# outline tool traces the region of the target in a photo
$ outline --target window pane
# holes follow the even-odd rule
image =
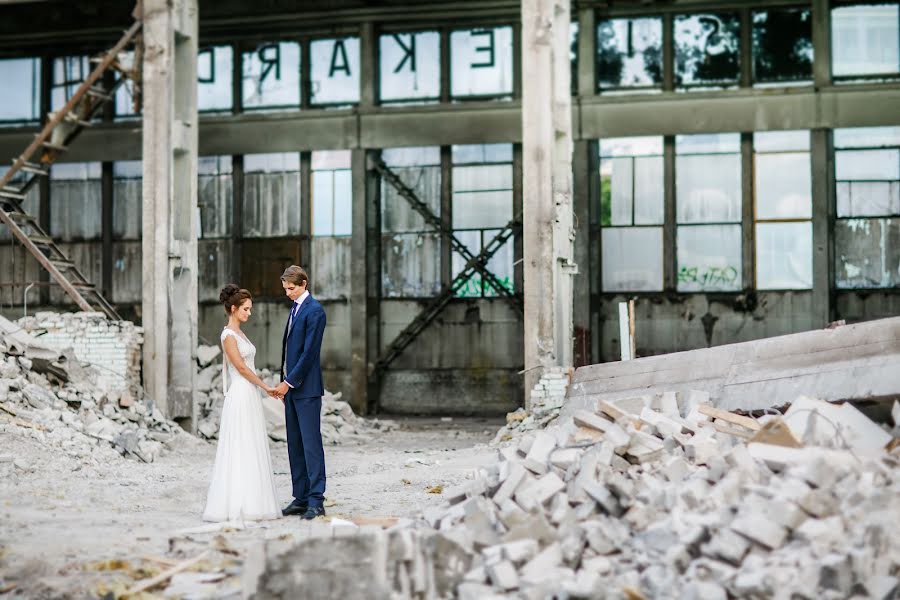
[[[650,137],[640,137],[612,138],[600,140],[600,157],[625,156],[636,156],[657,155],[661,156],[663,153],[663,137],[659,136],[654,136]]]
[[[600,220],[604,226],[614,225],[632,225],[633,195],[634,176],[633,169],[633,159],[629,157],[620,157],[601,161],[600,165],[601,175],[601,215],[607,217]]]
[[[661,291],[663,287],[663,230],[659,227],[630,227],[628,228],[603,228],[602,233],[602,290],[608,292],[625,291]]]
[[[598,88],[649,87],[662,85],[662,20],[658,18],[638,18],[636,19],[615,19],[600,21],[597,28],[597,50]]]
[[[0,97],[0,121],[35,121],[39,119],[40,105],[40,58],[21,58],[19,59],[0,59],[0,81],[4,82],[4,90]]]
[[[247,155],[245,161],[243,214],[243,234],[247,237],[268,237],[300,234],[300,187],[299,154],[295,153]]]
[[[198,199],[200,206],[200,216],[201,238],[219,238],[231,235],[232,229],[233,195],[232,156],[198,157]]]
[[[352,234],[352,171],[348,169],[334,172],[335,181],[334,186],[335,203],[334,208],[334,230],[333,235],[338,236],[348,236]]]
[[[59,163],[52,166],[50,177],[50,211],[51,215],[50,230],[51,236],[63,242],[78,240],[86,240],[99,239],[101,235],[101,163],[96,162],[88,163]]]
[[[489,165],[454,167],[452,171],[453,203],[452,225],[454,229],[472,229],[492,227],[504,227],[512,217],[512,165]]]
[[[839,217],[891,215],[900,214],[900,181],[866,181],[864,182],[837,182],[837,213]]]
[[[440,188],[441,184],[440,147],[409,147],[388,149],[382,151],[382,158],[387,166],[408,186],[415,192],[418,198],[427,204],[435,216],[440,216]],[[381,185],[382,197],[382,232],[426,231],[430,229],[420,215],[413,210],[409,202],[399,194],[393,186],[383,180]]]
[[[635,160],[634,225],[662,224],[664,217],[664,190],[663,186],[664,176],[663,157],[636,157]]]
[[[334,171],[313,171],[312,176],[312,235],[317,236],[326,236],[333,235]]]
[[[812,285],[812,223],[807,221],[794,223],[757,223],[756,228],[756,253],[757,289],[810,289]]]
[[[705,225],[703,226],[678,226],[677,234],[678,291],[735,291],[741,288],[741,268],[742,262],[741,225]]]
[[[833,75],[837,77],[846,76],[893,74],[900,72],[900,46],[897,41],[900,37],[900,4],[889,4],[867,5],[840,7],[832,9],[832,65]]]
[[[487,263],[487,269],[499,282],[504,288],[510,292],[514,291],[514,266],[514,244],[511,237],[497,251]],[[490,230],[482,230],[482,245],[486,247],[501,230]],[[499,296],[499,292],[489,283],[485,281],[483,285],[485,297],[494,297]],[[479,273],[472,278],[482,278]]]
[[[513,60],[512,27],[491,28],[456,31],[451,33],[451,93],[454,98],[491,95],[507,95],[513,92]]]
[[[115,119],[130,118],[134,118],[138,116],[141,106],[135,107],[135,90],[134,81],[129,78],[116,90],[114,99],[115,107]],[[119,64],[125,69],[132,69],[134,65],[134,51],[124,51],[118,56]]]
[[[117,239],[128,239],[135,240],[141,238],[142,230],[142,161],[119,161],[113,163],[113,236]]]
[[[871,148],[900,145],[900,127],[871,127],[867,128],[856,128],[834,129],[834,143],[836,148]]]
[[[53,111],[63,107],[68,100],[74,93],[90,72],[89,58],[85,56],[54,57],[53,62],[51,93],[51,105]]]
[[[490,144],[456,145],[452,146],[452,164],[492,163],[505,162],[512,162],[512,144],[499,143],[501,144]]]
[[[867,150],[839,151],[835,153],[835,165],[836,177],[837,181],[848,180],[893,180],[900,179],[900,150],[894,149],[892,150]]]
[[[809,80],[812,76],[813,49],[811,34],[811,11],[807,9],[774,9],[753,13],[753,51],[754,81],[763,82]]]
[[[425,32],[386,34],[379,37],[380,55],[380,97],[382,101],[415,100],[437,100],[440,96],[440,34],[434,30]]]
[[[39,186],[34,185],[30,188],[26,195],[25,199],[21,204],[23,210],[28,214],[36,217],[39,215],[40,203],[40,195]],[[11,180],[9,185],[18,187],[26,182],[28,174],[18,171]],[[10,240],[14,237],[7,226],[0,224],[0,241]],[[10,167],[0,166],[0,177],[4,176],[8,171]]]
[[[741,160],[739,154],[722,154],[718,155],[680,156],[676,157],[676,177],[677,223],[736,222],[741,221]]]
[[[382,235],[382,293],[384,297],[426,297],[436,295],[440,290],[440,249],[441,239],[440,234],[428,233],[407,233]]]
[[[232,97],[233,51],[231,45],[202,48],[198,53],[198,109],[202,111],[207,110],[231,110],[233,103]]]
[[[739,76],[740,19],[734,14],[713,14],[680,15],[675,17],[675,38],[676,83],[681,86],[698,86],[735,83]]]
[[[243,81],[242,86],[243,106],[248,109],[259,108],[298,107],[300,103],[300,47],[298,43],[290,42],[260,44],[255,50],[243,53]]]
[[[321,170],[351,169],[351,151],[347,150],[337,150],[335,151],[316,151],[312,153],[311,160],[312,171]]]
[[[810,149],[810,135],[808,131],[802,130],[796,130],[792,131],[781,131],[761,132],[755,133],[753,138],[754,150],[758,152],[801,151]]]
[[[755,158],[755,192],[756,218],[763,219],[811,218],[812,208],[810,154],[804,153],[757,154]]]
[[[313,41],[310,45],[311,69],[311,103],[315,105],[332,104],[350,104],[359,102],[360,49],[358,37]]]
[[[675,147],[677,154],[698,154],[711,153],[740,152],[740,134],[732,133],[718,134],[680,135],[676,136]]]
[[[900,286],[900,218],[885,219],[849,219],[835,221],[835,232],[836,284],[838,288],[871,288]]]

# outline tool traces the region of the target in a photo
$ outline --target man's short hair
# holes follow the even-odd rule
[[[300,285],[305,282],[307,288],[309,285],[309,279],[305,270],[299,266],[295,265],[290,265],[284,272],[281,277],[281,281]]]

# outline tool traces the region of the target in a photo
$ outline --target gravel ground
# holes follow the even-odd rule
[[[8,424],[0,424],[0,598],[81,598],[102,596],[105,591],[125,590],[134,581],[148,576],[146,556],[180,559],[215,540],[239,560],[254,541],[263,538],[289,539],[303,529],[298,518],[281,519],[238,531],[228,530],[207,534],[184,532],[204,526],[201,517],[216,446],[186,434],[177,436],[159,459],[149,464],[123,458],[101,441],[89,460],[71,457],[41,437],[46,434]],[[435,486],[451,486],[462,482],[480,466],[493,462],[496,453],[486,445],[504,422],[500,420],[462,419],[398,419],[398,430],[378,434],[360,444],[325,447],[328,476],[326,503],[329,518],[414,516],[425,508],[441,502],[441,494],[427,491]],[[290,479],[286,445],[273,442],[271,448],[278,492],[286,504],[290,499]]]

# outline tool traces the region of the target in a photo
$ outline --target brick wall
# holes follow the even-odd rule
[[[88,312],[70,313],[40,312],[18,321],[19,325],[53,348],[62,351],[71,349],[78,360],[93,365],[98,373],[97,387],[104,391],[128,392],[135,398],[140,398],[141,357],[143,338],[143,329],[128,321],[110,321],[101,313]]]

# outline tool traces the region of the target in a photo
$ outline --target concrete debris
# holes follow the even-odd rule
[[[581,428],[596,431],[596,440],[575,441],[579,431],[570,417],[498,449],[498,464],[483,468],[440,507],[429,509],[427,521],[399,524],[373,538],[358,541],[360,566],[335,586],[361,585],[366,591],[344,597],[443,597],[451,591],[459,598],[672,598],[721,599],[737,597],[842,598],[851,596],[888,598],[897,593],[900,564],[900,537],[890,533],[900,521],[900,451],[883,449],[879,427],[846,409],[848,428],[840,437],[800,436],[826,445],[791,448],[746,442],[744,437],[703,426],[692,432],[686,417],[704,403],[678,403],[678,395],[663,396],[575,415]],[[306,573],[305,563],[291,558],[269,559],[263,579],[275,583],[275,574]],[[429,540],[454,548],[454,560],[439,568]],[[752,417],[717,415],[720,420],[742,421],[746,428],[762,428]],[[314,568],[329,571],[331,558],[316,555]],[[402,554],[388,541],[403,536]],[[860,441],[861,431],[868,431],[875,441]],[[307,555],[308,541],[292,551]],[[769,447],[759,458],[753,448]]]
[[[114,322],[94,313],[40,313],[21,322],[31,328],[39,328],[46,333],[36,338],[21,327],[3,319],[0,326],[0,431],[19,428],[51,449],[89,464],[115,454],[147,462],[155,460],[177,436],[186,435],[176,423],[167,419],[144,397],[139,385],[134,384],[129,359],[124,358],[134,340],[140,338],[140,330],[127,322]],[[112,376],[82,359],[86,356],[98,360],[114,373],[125,368],[124,376]],[[27,471],[27,465],[16,462],[16,467]],[[126,341],[119,347],[118,335]],[[122,362],[116,363],[113,356],[119,356]],[[61,331],[70,326],[68,333]]]
[[[545,428],[556,421],[565,402],[567,392],[571,379],[571,369],[556,367],[547,369],[531,391],[526,408],[520,408],[513,412],[507,414],[507,425],[499,430],[492,444],[508,441],[525,433],[536,430]]]
[[[363,441],[380,431],[393,430],[397,425],[393,420],[365,419],[355,414],[349,404],[341,399],[341,393],[332,394],[326,390],[322,403],[321,424],[323,443],[333,445]],[[195,397],[199,415],[197,430],[200,436],[206,439],[217,439],[224,397],[222,382],[222,359],[216,360],[222,353],[215,354],[206,346],[197,350],[197,358],[199,370],[195,383]],[[269,437],[276,441],[286,441],[286,434],[283,403],[260,392]],[[259,375],[268,385],[275,386],[279,381],[278,374],[263,368]],[[212,355],[211,362],[202,363]]]

